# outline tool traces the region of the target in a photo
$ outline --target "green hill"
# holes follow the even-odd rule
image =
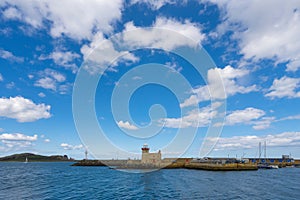
[[[74,159],[70,158],[69,159],[67,155],[54,155],[48,156],[38,155],[30,153],[23,153],[19,154],[16,154],[8,156],[2,157],[0,158],[0,162],[6,161],[7,162],[11,161],[20,162],[25,162],[26,158],[28,159],[28,162],[53,162],[70,161],[74,161]]]

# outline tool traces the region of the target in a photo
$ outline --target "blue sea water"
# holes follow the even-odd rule
[[[252,199],[299,199],[300,195],[300,168],[284,168],[276,170],[241,171],[242,172],[216,172],[195,170],[179,169],[166,169],[148,173],[130,173],[122,172],[104,167],[73,167],[68,163],[5,163],[3,161],[0,165],[0,199],[108,199]]]

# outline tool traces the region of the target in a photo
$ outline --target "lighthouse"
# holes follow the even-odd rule
[[[150,149],[147,144],[144,144],[142,148],[141,147],[142,151],[143,155],[145,153],[149,153],[149,149]]]
[[[141,147],[142,153],[142,158],[141,162],[145,164],[160,164],[161,160],[161,152],[159,149],[158,153],[149,153],[150,148],[149,148],[147,144],[144,144],[142,148]]]

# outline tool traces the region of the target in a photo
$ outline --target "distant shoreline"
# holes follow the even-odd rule
[[[54,155],[48,156],[40,155],[29,153],[23,153],[19,154],[15,154],[8,156],[2,157],[0,158],[0,162],[76,162],[76,160],[68,157],[67,155]]]

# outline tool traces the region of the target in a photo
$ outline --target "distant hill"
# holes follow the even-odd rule
[[[69,159],[67,155],[54,155],[48,156],[38,155],[30,153],[23,153],[19,154],[16,154],[8,156],[2,157],[0,158],[0,162],[2,161],[6,161],[6,162],[10,161],[21,162],[25,162],[26,158],[28,159],[28,162],[53,162],[70,161],[74,161],[74,159],[70,158]]]

